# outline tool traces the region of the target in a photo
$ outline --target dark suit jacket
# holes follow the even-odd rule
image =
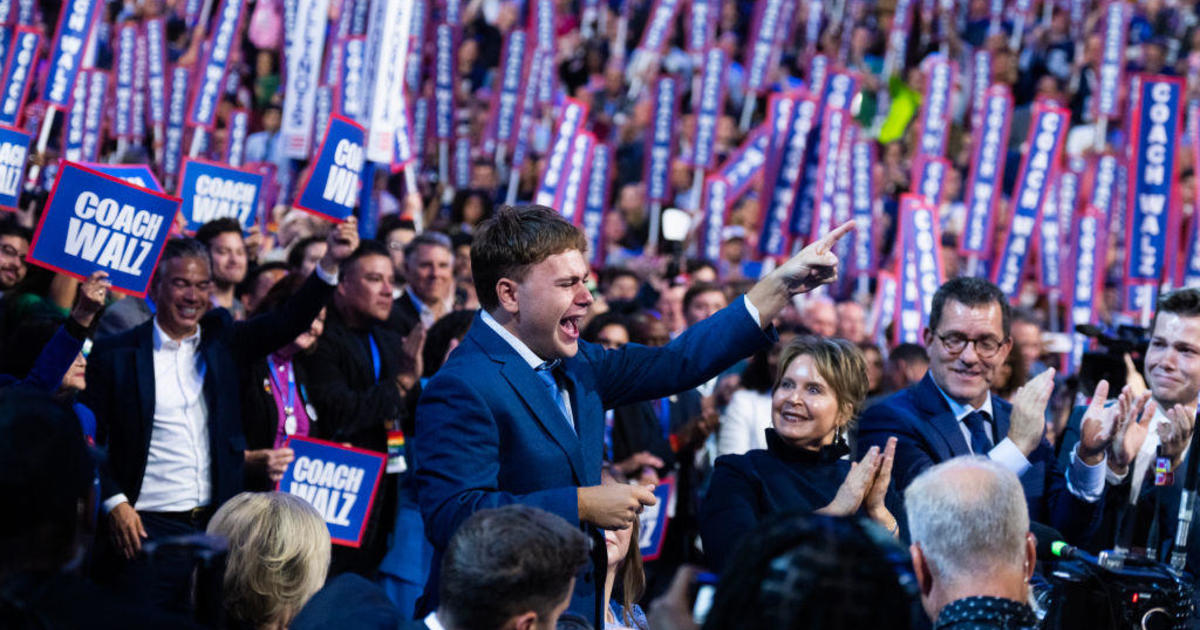
[[[902,492],[916,476],[931,466],[954,457],[971,454],[957,419],[929,373],[921,381],[892,395],[865,411],[859,421],[858,436],[858,450],[863,452],[873,446],[885,447],[888,437],[894,436],[898,438],[893,474],[896,489]],[[1052,446],[1044,439],[1028,457],[1031,467],[1021,477],[1031,519],[1054,527],[1073,543],[1084,540],[1093,528],[1100,513],[1099,505],[1082,501],[1069,492],[1063,470],[1057,463]],[[1001,440],[1007,435],[1013,405],[993,395],[995,435]]]
[[[564,361],[566,387],[570,395],[576,430],[569,427],[547,388],[526,361],[478,316],[463,341],[428,384],[420,400],[414,445],[418,494],[427,534],[435,547],[434,570],[426,587],[425,610],[435,607],[441,553],[460,524],[477,510],[517,503],[538,507],[578,524],[577,487],[599,485],[603,453],[604,409],[664,396],[698,385],[739,359],[772,342],[775,337],[760,330],[740,300],[659,349],[632,344],[612,352],[581,340],[577,355]],[[570,609],[599,622],[606,549],[595,527],[583,524],[594,540],[593,561],[578,577]]]
[[[632,404],[612,409],[614,415],[612,436],[613,462],[620,462],[642,451],[647,451],[663,460],[664,468],[659,471],[660,476],[674,469],[675,458],[669,443],[662,433],[661,425],[654,404],[648,400]]]
[[[401,296],[393,302],[393,306],[385,323],[386,328],[403,336],[407,336],[415,326],[421,323],[419,312],[412,300],[408,290],[405,290]]]
[[[237,365],[254,361],[287,344],[308,329],[334,289],[314,274],[282,308],[242,322],[234,322],[226,309],[211,309],[200,321],[201,337],[199,352],[205,364],[204,392],[208,413],[212,484],[212,505],[213,509],[243,489],[243,465],[246,442],[243,434]],[[88,362],[86,404],[96,413],[99,443],[107,448],[109,466],[101,472],[102,497],[106,499],[122,492],[136,506],[147,462],[156,401],[153,355],[153,319],[129,331],[97,341]]]

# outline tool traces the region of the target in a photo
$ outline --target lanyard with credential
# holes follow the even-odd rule
[[[290,362],[286,365],[287,369],[287,398],[284,405],[285,421],[285,432],[288,436],[294,434],[297,428],[297,420],[295,414],[296,386],[293,368]],[[271,378],[277,389],[282,391],[283,387],[278,378],[278,367],[272,357],[267,358]]]
[[[368,339],[372,356],[375,383],[379,382],[381,371],[381,366],[380,353],[376,341],[372,333],[368,333]]]

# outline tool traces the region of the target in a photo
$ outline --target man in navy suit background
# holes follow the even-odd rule
[[[643,506],[656,502],[648,488],[628,485],[600,485],[605,408],[661,397],[696,386],[775,339],[770,323],[792,296],[836,279],[838,263],[831,246],[854,225],[849,222],[809,246],[763,279],[742,298],[660,349],[630,344],[613,352],[579,340],[581,326],[593,299],[585,285],[589,272],[584,234],[554,210],[540,206],[504,207],[479,228],[471,251],[474,282],[482,308],[467,336],[425,388],[418,405],[414,451],[418,495],[426,529],[437,553],[422,607],[425,612],[435,608],[440,558],[456,529],[475,511],[517,503],[538,507],[579,525],[593,538],[592,561],[578,576],[570,609],[602,625],[601,607],[606,548],[600,530],[628,528]]]
[[[1058,466],[1051,444],[1043,437],[1045,409],[1053,387],[1054,370],[1047,370],[1019,389],[1011,403],[991,394],[991,384],[1012,347],[1010,307],[1004,294],[993,284],[980,278],[960,277],[946,282],[934,295],[924,341],[930,356],[930,370],[920,382],[896,393],[866,410],[859,422],[858,447],[862,452],[876,444],[882,449],[890,436],[898,437],[893,475],[897,490],[902,492],[916,476],[933,465],[966,454],[986,455],[1017,474],[1024,489],[1031,519],[1055,527],[1070,540],[1078,541],[1094,526],[1098,503],[1103,494],[1105,453],[1112,436],[1095,423],[1080,442],[1065,472]]]

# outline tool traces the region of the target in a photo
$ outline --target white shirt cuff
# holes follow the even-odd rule
[[[1005,438],[990,451],[987,454],[989,458],[1010,470],[1020,478],[1031,466],[1030,462],[1020,450],[1009,438]]]
[[[122,503],[127,503],[128,501],[127,497],[123,493],[119,493],[103,501],[103,509],[105,514],[109,513],[116,507]]]
[[[1128,470],[1123,474],[1118,474],[1106,465],[1105,468],[1105,475],[1108,485],[1120,485],[1128,475]]]
[[[1105,487],[1106,471],[1108,470],[1106,456],[1097,465],[1087,465],[1078,455],[1079,446],[1077,443],[1071,454],[1069,466],[1065,474],[1068,489],[1074,496],[1088,503],[1094,503],[1100,499]]]
[[[337,273],[331,274],[324,270],[320,264],[317,264],[314,270],[318,277],[331,286],[337,286],[338,282]]]
[[[761,328],[762,326],[760,314],[757,308],[752,304],[748,298],[743,297],[743,302],[745,305],[748,312],[756,324]]]

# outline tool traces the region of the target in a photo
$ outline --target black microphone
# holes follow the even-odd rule
[[[1186,565],[1189,535],[1196,502],[1198,480],[1197,478],[1200,459],[1197,455],[1197,450],[1200,446],[1200,433],[1194,424],[1187,459],[1188,459],[1180,501],[1180,508],[1175,539],[1170,561],[1171,567],[1177,571],[1182,572]],[[1200,418],[1200,409],[1197,409],[1197,418]]]
[[[1094,566],[1101,566],[1097,557],[1061,540],[1056,540],[1049,544],[1050,551],[1053,556],[1066,560],[1078,560]]]

